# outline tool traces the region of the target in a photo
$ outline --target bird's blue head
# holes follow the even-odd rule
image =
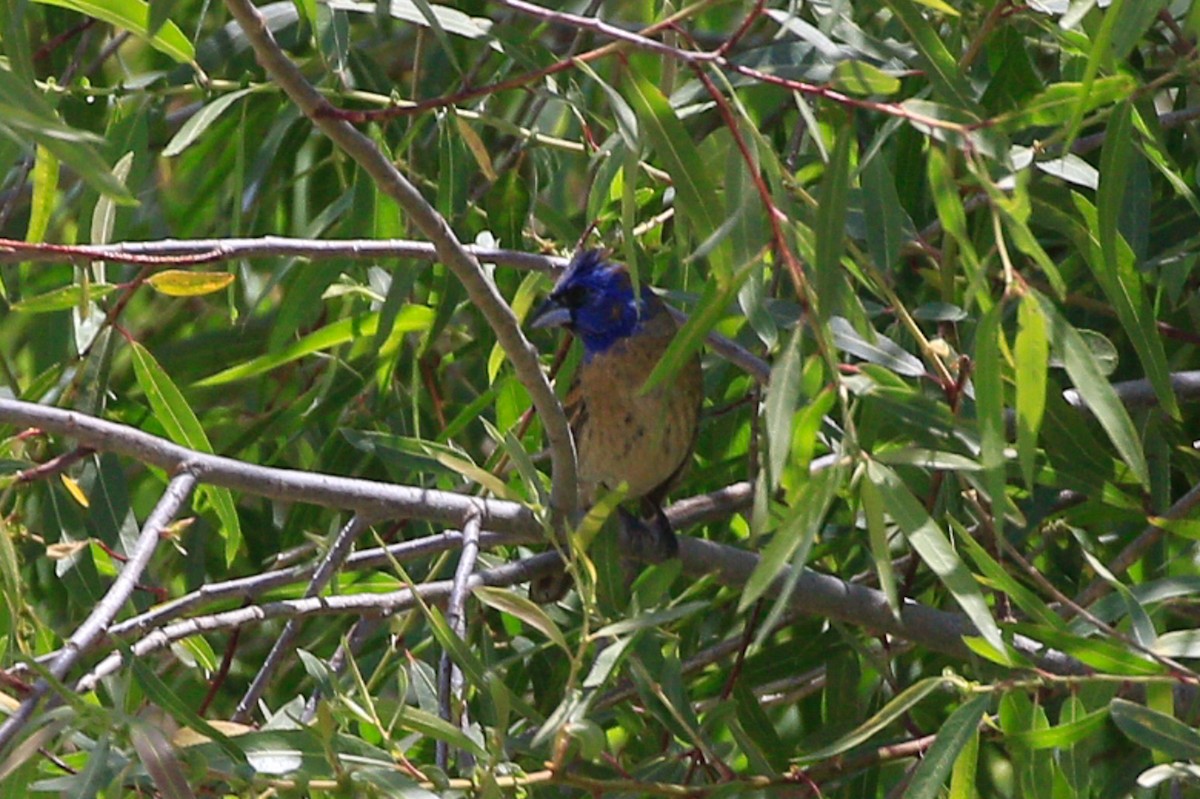
[[[531,326],[535,328],[565,327],[583,342],[585,358],[604,352],[619,340],[635,333],[644,321],[659,310],[660,304],[651,292],[644,289],[640,301],[635,294],[629,274],[623,265],[605,261],[599,250],[584,250],[576,254],[547,299],[535,312]]]

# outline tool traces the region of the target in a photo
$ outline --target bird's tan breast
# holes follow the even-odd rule
[[[698,356],[691,359],[667,382],[644,394],[638,394],[669,343],[673,327],[666,335],[652,335],[626,339],[581,365],[576,386],[576,400],[580,405],[575,428],[580,477],[588,494],[600,485],[614,490],[623,480],[629,486],[628,498],[638,498],[656,491],[677,473],[692,451],[702,396],[702,376]]]

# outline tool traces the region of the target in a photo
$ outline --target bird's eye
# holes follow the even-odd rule
[[[572,308],[578,308],[585,304],[587,297],[587,290],[584,286],[578,285],[574,285],[564,289],[560,295],[560,302],[567,307]]]

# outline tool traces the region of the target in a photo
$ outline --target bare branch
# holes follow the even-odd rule
[[[299,632],[299,618],[289,619],[245,694],[239,702],[232,718],[235,722],[246,722],[268,685],[271,677],[290,651]],[[312,577],[305,592],[304,597],[314,597],[320,594],[346,559],[354,542],[369,525],[369,520],[361,514],[356,514],[339,532],[333,544]]]
[[[74,666],[82,654],[101,636],[131,595],[156,548],[163,532],[189,497],[197,482],[195,475],[185,471],[173,477],[156,506],[146,520],[141,532],[120,573],[96,607],[70,637],[48,669],[51,676],[60,682]],[[10,715],[0,727],[0,750],[4,749],[31,718],[51,686],[47,680],[40,678],[18,709]]]
[[[466,602],[468,594],[468,581],[474,572],[479,548],[479,523],[476,517],[469,518],[463,529],[463,549],[455,572],[451,594],[447,606],[446,620],[451,632],[461,640],[466,639]],[[440,657],[438,679],[440,716],[446,721],[457,726],[466,726],[465,707],[462,719],[455,721],[455,707],[462,708],[463,678],[461,670],[453,660],[449,651],[444,649]],[[446,770],[449,762],[449,745],[439,738],[436,745],[435,761],[441,769]],[[459,752],[459,766],[461,771],[470,771],[473,765],[468,752]]]
[[[447,601],[453,589],[454,580],[442,580],[417,586],[415,592],[407,587],[393,592],[314,597],[279,601],[222,612],[181,621],[156,630],[134,644],[127,651],[134,657],[143,657],[168,647],[174,642],[188,637],[273,619],[339,615],[361,615],[376,617],[410,609],[416,605],[418,595],[424,603],[442,604]],[[482,585],[500,587],[524,583],[561,567],[561,559],[555,550],[506,564],[472,575],[467,582],[468,591]],[[110,654],[76,684],[75,690],[84,692],[94,689],[100,680],[118,670],[125,661],[126,650]]]
[[[203,482],[272,499],[312,504],[361,513],[376,521],[400,517],[415,518],[455,525],[472,513],[479,513],[483,526],[499,532],[535,533],[542,528],[529,510],[514,502],[472,497],[444,491],[254,465],[229,458],[197,452],[136,429],[75,412],[13,400],[0,398],[0,423],[36,427],[55,434],[69,437],[90,448],[126,455],[171,472],[187,470]]]

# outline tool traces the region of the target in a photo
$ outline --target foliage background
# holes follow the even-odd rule
[[[707,415],[681,498],[751,482],[685,534],[763,554],[744,585],[695,576],[693,560],[650,567],[629,588],[602,533],[579,565],[580,593],[541,612],[502,586],[468,601],[464,648],[436,611],[416,607],[366,626],[338,675],[328,665],[357,615],[309,618],[252,716],[264,729],[205,744],[209,721],[227,720],[282,630],[281,619],[191,637],[72,696],[73,681],[119,644],[105,639],[0,754],[5,795],[249,794],[801,796],[1176,796],[1196,788],[1197,625],[1195,394],[1197,203],[1194,83],[1199,12],[1189,1],[909,0],[575,4],[550,21],[516,1],[449,5],[295,1],[261,7],[281,45],[334,106],[372,112],[415,101],[405,113],[356,121],[465,241],[503,248],[487,271],[520,320],[551,281],[519,253],[569,253],[580,240],[601,241],[692,316],[666,368],[713,331],[734,339],[743,357],[705,353]],[[34,246],[3,253],[0,361],[4,397],[81,411],[247,462],[518,500],[546,519],[544,435],[527,390],[454,270],[427,257],[311,252],[301,258],[271,240],[250,258],[234,238],[422,239],[413,218],[305,117],[258,64],[225,6],[188,0],[5,3],[0,71],[0,234]],[[107,453],[71,453],[71,439],[10,426],[3,432],[2,707],[13,714],[36,670],[98,603],[167,481],[162,470]],[[196,493],[189,524],[170,528],[122,616],[227,579],[318,556],[348,517],[325,508],[209,489]],[[971,619],[980,634],[963,643],[879,635],[874,621],[813,614],[801,587],[781,595],[772,580],[804,565],[834,576]],[[451,578],[455,555],[341,572],[330,593],[367,595]],[[450,695],[435,679],[445,647],[462,668],[465,732],[436,718]],[[439,534],[446,526],[420,514],[372,525],[361,546]],[[197,616],[303,594],[302,580],[198,607]],[[115,244],[100,262],[40,244]],[[483,549],[481,569],[528,555],[511,543]],[[319,686],[323,700],[303,727],[303,701]],[[753,355],[770,362],[770,382],[755,380]],[[549,366],[557,342],[534,337]]]

